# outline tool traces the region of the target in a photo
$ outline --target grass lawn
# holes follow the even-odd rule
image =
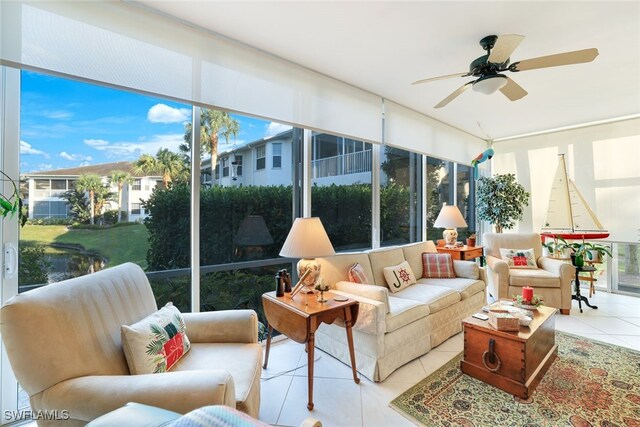
[[[40,244],[49,245],[53,243],[63,243],[81,245],[85,250],[99,254],[108,260],[107,266],[111,267],[129,261],[146,268],[146,256],[148,248],[148,233],[146,228],[142,223],[129,226],[98,230],[69,230],[65,225],[26,225],[20,229],[20,244]]]

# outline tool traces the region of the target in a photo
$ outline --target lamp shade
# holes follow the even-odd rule
[[[238,230],[235,240],[236,244],[240,246],[265,246],[273,244],[274,240],[270,234],[263,217],[259,215],[248,215],[242,222]]]
[[[433,226],[437,228],[448,228],[448,229],[460,227],[466,227],[467,225],[458,207],[454,205],[450,206],[444,205],[441,210]]]
[[[295,258],[304,258],[309,259],[318,257],[334,255],[335,252],[327,234],[318,216],[310,218],[296,218],[280,252],[280,256]]]
[[[485,94],[492,94],[499,90],[507,84],[507,77],[503,75],[497,74],[495,75],[490,75],[482,77],[475,82],[472,87],[474,91],[479,92]]]

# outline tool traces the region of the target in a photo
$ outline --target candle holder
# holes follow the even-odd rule
[[[324,303],[328,301],[324,298],[324,292],[330,290],[330,287],[324,283],[321,278],[321,282],[317,284],[314,289],[320,292],[320,296],[319,294],[317,301],[320,303]]]

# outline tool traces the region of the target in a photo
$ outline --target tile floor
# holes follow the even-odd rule
[[[389,426],[415,426],[387,405],[390,401],[437,369],[460,352],[463,347],[462,334],[458,334],[420,358],[409,363],[397,370],[382,383],[374,383],[361,376],[361,382],[358,386],[352,381],[350,368],[322,351],[316,351],[314,390],[314,411],[308,411],[306,407],[307,399],[306,357],[303,345],[287,340],[272,345],[268,369],[262,372],[260,420],[270,424],[282,426],[298,426],[308,415],[321,420],[324,426],[358,427]],[[594,310],[583,306],[584,312],[580,314],[575,301],[570,316],[556,315],[556,329],[593,339],[631,348],[640,351],[640,298],[599,292],[589,301],[600,308]],[[278,375],[295,367],[299,369]]]

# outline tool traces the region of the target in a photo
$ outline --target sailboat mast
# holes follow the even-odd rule
[[[575,232],[575,226],[572,208],[570,191],[569,188],[569,181],[566,169],[566,165],[565,161],[564,154],[559,154],[564,175],[565,179],[564,181],[565,185],[566,195],[568,203],[569,216],[571,223],[571,227],[572,233]]]

